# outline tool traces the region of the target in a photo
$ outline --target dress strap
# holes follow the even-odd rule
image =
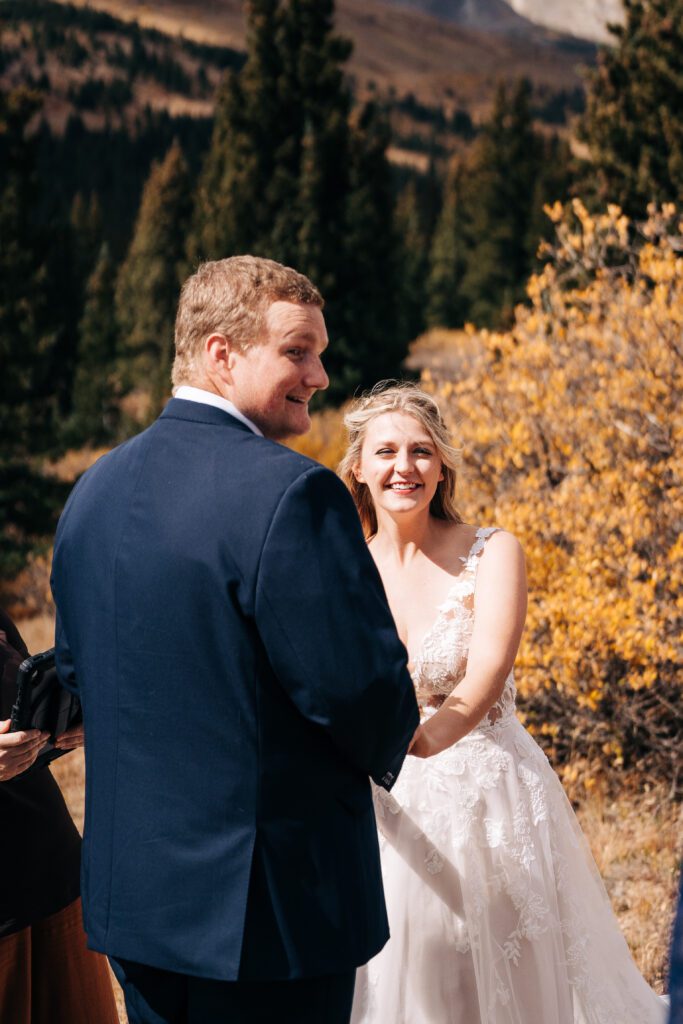
[[[483,551],[486,542],[491,535],[500,530],[500,527],[479,527],[476,531],[474,541],[467,556],[460,556],[461,560],[467,570],[475,571],[476,567],[477,561]]]

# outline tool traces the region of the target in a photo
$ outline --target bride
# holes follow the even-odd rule
[[[422,722],[400,776],[391,793],[374,790],[391,936],[383,951],[358,973],[352,1024],[659,1024],[665,1020],[666,1004],[648,987],[632,960],[586,842],[559,781],[539,747],[516,718],[512,668],[524,624],[526,601],[524,556],[515,537],[497,528],[465,525],[455,508],[456,457],[435,401],[414,384],[378,385],[348,413],[349,447],[339,471],[353,494],[400,633],[409,652],[410,666],[422,712]]]

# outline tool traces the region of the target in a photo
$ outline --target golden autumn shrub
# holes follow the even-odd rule
[[[422,377],[449,413],[463,451],[462,508],[468,521],[501,525],[519,536],[527,554],[530,596],[528,621],[516,668],[522,713],[557,765],[563,764],[567,781],[594,785],[596,763],[620,771],[633,768],[680,791],[683,733],[681,668],[683,612],[683,502],[680,453],[683,440],[683,226],[672,207],[650,211],[647,223],[635,229],[616,206],[593,218],[576,199],[569,210],[559,204],[547,211],[557,225],[557,242],[546,248],[547,266],[528,283],[530,307],[518,307],[513,328],[505,334],[468,329],[469,357],[461,375],[447,375],[430,366]],[[463,333],[451,332],[441,343],[458,347]]]
[[[343,425],[343,416],[344,410],[327,409],[313,416],[311,430],[305,435],[292,439],[289,444],[293,449],[335,470],[345,452],[346,440]]]
[[[422,381],[439,399],[463,453],[459,503],[468,522],[500,525],[518,536],[526,551],[530,595],[528,620],[516,667],[520,712],[573,793],[630,778],[643,784],[664,782],[673,794],[682,792],[683,721],[680,670],[683,647],[683,504],[680,451],[683,440],[683,227],[672,207],[651,211],[647,223],[636,227],[615,206],[593,218],[577,200],[568,208],[558,205],[547,211],[557,226],[557,243],[546,247],[547,266],[528,283],[530,306],[519,307],[510,332],[433,330],[413,345],[410,367],[423,367]],[[344,449],[341,412],[327,412],[316,418],[312,433],[296,442],[296,448],[334,468]]]

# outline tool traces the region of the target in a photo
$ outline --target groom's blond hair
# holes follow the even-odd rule
[[[324,303],[320,293],[308,278],[291,268],[265,258],[244,255],[202,263],[182,287],[175,324],[175,358],[172,371],[172,380],[174,387],[195,382],[201,371],[201,357],[206,339],[213,333],[225,335],[240,352],[263,340],[263,321],[267,309],[274,301],[285,301],[322,308]]]

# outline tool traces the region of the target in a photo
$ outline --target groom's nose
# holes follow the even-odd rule
[[[307,365],[304,381],[306,386],[320,390],[326,389],[329,385],[329,378],[324,368],[321,360],[319,356],[314,356]]]

